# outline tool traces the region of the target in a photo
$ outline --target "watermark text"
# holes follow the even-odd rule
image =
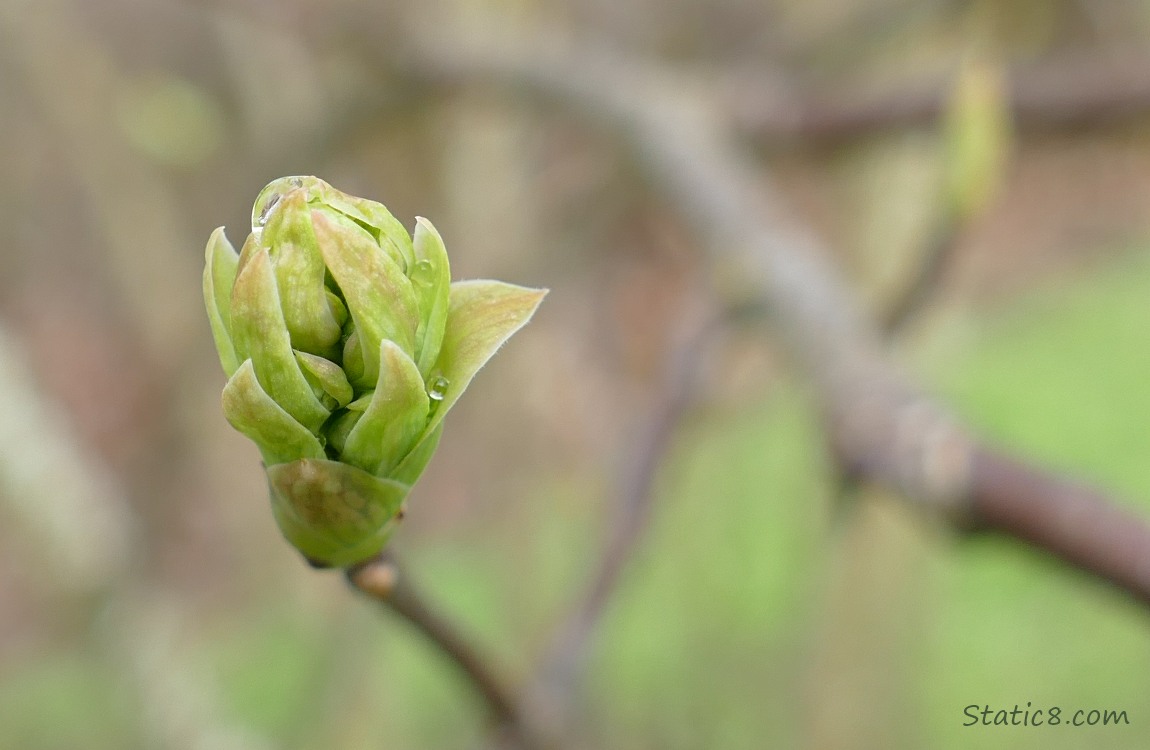
[[[1083,727],[1129,725],[1130,721],[1126,711],[1100,708],[1083,708],[1071,709],[1058,706],[1035,707],[1028,701],[1024,707],[1015,704],[1012,708],[1001,708],[983,704],[971,704],[964,707],[962,725],[966,727],[1015,726],[1033,727],[1044,726],[1066,726]]]

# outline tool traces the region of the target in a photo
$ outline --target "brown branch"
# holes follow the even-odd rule
[[[1052,475],[1018,461],[978,448],[973,455],[971,499],[974,517],[982,530],[1000,532],[1024,541],[1040,550],[1053,554],[1082,570],[1106,579],[1146,604],[1150,604],[1150,557],[1147,546],[1145,518],[1127,508],[1117,505],[1102,491],[1080,483]]]
[[[776,327],[818,397],[837,456],[847,471],[894,489],[919,508],[943,515],[959,528],[993,528],[1037,545],[1077,567],[1089,559],[1090,571],[1139,600],[1150,600],[1150,581],[1138,573],[1150,567],[1150,528],[1143,519],[1132,519],[1125,530],[1121,552],[1083,554],[1105,542],[1091,526],[1051,523],[1046,514],[1073,515],[1068,508],[1094,513],[1101,497],[1034,470],[1049,481],[1036,489],[1065,488],[1047,503],[1019,503],[1017,483],[990,482],[981,475],[994,452],[975,441],[946,410],[924,395],[887,357],[878,327],[867,318],[828,260],[828,253],[811,231],[796,223],[759,165],[754,165],[733,146],[733,134],[721,119],[722,107],[705,91],[601,49],[567,49],[552,40],[483,46],[442,40],[422,46],[404,61],[407,74],[432,87],[488,85],[556,104],[620,135],[657,189],[689,220],[718,266],[738,265],[767,301]]]
[[[553,747],[553,743],[545,740],[541,722],[516,697],[516,693],[496,671],[487,658],[468,642],[447,617],[433,609],[417,589],[399,569],[394,559],[384,553],[378,557],[347,569],[345,573],[350,584],[362,593],[379,602],[409,623],[451,660],[477,691],[487,705],[493,720],[507,734],[512,745],[524,750]]]
[[[779,86],[759,87],[749,75],[728,82],[728,104],[737,128],[745,137],[763,141],[793,140],[829,144],[896,128],[924,127],[936,123],[945,105],[954,81],[942,79],[902,87],[882,93],[836,95],[796,93]],[[1023,130],[1052,131],[1106,126],[1150,114],[1150,60],[1134,58],[1114,59],[1093,58],[1050,62],[1014,70],[1009,78],[1010,106],[1015,124]]]

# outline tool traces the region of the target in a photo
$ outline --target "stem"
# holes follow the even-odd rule
[[[405,575],[401,575],[396,561],[384,552],[378,557],[347,569],[345,573],[350,584],[362,593],[382,604],[408,622],[454,663],[481,696],[496,723],[509,731],[518,747],[528,750],[545,747],[537,732],[538,723],[515,697],[515,693],[493,666],[459,631],[449,619],[429,605],[424,597]]]

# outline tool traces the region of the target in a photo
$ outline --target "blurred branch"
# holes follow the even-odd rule
[[[414,585],[401,573],[397,564],[386,552],[373,559],[347,569],[345,573],[350,584],[362,593],[379,602],[412,625],[456,665],[485,701],[494,720],[510,734],[509,741],[516,747],[526,750],[558,746],[544,739],[546,735],[542,719],[529,711],[485,657],[463,636],[449,619],[432,608]]]
[[[22,532],[19,536],[29,541],[27,552],[42,556],[35,567],[45,570],[44,582],[74,594],[103,593],[123,576],[136,534],[135,521],[124,492],[106,467],[85,452],[61,408],[40,391],[17,340],[0,324],[0,452],[0,516]]]
[[[1048,551],[1082,570],[1098,575],[1145,603],[1150,603],[1150,549],[1144,517],[1115,503],[1105,492],[1068,478],[1061,477],[977,446],[972,455],[972,484],[970,496],[977,531],[992,531],[1006,534]]]
[[[719,271],[733,264],[754,284],[769,308],[776,327],[818,397],[838,460],[848,472],[893,488],[917,507],[948,519],[957,529],[997,529],[1096,575],[1141,601],[1150,603],[1150,528],[1145,521],[1118,509],[1112,499],[1036,469],[1021,469],[1012,476],[1029,477],[1031,483],[992,481],[986,468],[1008,460],[973,439],[944,408],[926,396],[887,358],[878,326],[868,320],[827,259],[827,251],[808,229],[795,223],[767,176],[734,147],[734,136],[709,92],[605,50],[583,46],[569,49],[555,39],[479,45],[460,40],[420,45],[398,61],[407,74],[430,87],[490,86],[556,105],[620,135],[655,187],[690,221]],[[1090,525],[1052,522],[1047,516],[1097,515],[1104,507],[1107,518],[1121,518],[1125,526],[1121,552],[1097,549],[1111,544]],[[362,50],[387,66],[398,60],[378,55],[395,49],[366,38]],[[1021,502],[1021,484],[1031,493],[1052,490],[1058,494],[1035,502]]]
[[[885,93],[861,95],[824,95],[789,91],[780,86],[761,87],[762,76],[745,75],[728,83],[726,105],[733,116],[735,128],[746,137],[764,141],[793,140],[822,143],[833,143],[892,129],[928,126],[935,122],[945,107],[953,82],[949,79],[902,87]],[[1150,114],[1150,60],[1129,57],[1119,60],[1101,58],[1054,61],[1015,70],[1009,78],[1010,108],[1016,127],[1025,130],[1050,131],[1106,126]]]
[[[570,705],[570,697],[577,689],[589,644],[630,561],[649,527],[658,473],[684,416],[697,396],[700,365],[706,361],[705,352],[713,344],[717,330],[730,322],[732,315],[723,315],[709,320],[689,331],[667,356],[662,389],[656,402],[645,417],[616,478],[612,502],[608,505],[614,512],[609,528],[609,534],[586,589],[560,624],[539,670],[540,690],[549,706],[557,713]]]
[[[911,278],[886,309],[879,324],[884,336],[889,340],[898,338],[909,324],[917,317],[936,294],[958,245],[959,232],[957,224],[952,218],[940,218],[932,230]]]

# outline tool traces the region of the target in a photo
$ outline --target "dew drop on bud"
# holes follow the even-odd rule
[[[435,267],[431,260],[426,259],[422,259],[416,262],[409,276],[413,282],[422,286],[432,286],[436,280]]]
[[[285,195],[294,190],[305,188],[305,178],[300,176],[278,178],[266,185],[258,196],[253,207],[252,216],[252,228],[254,232],[259,232],[268,222],[274,209],[281,203]]]
[[[257,205],[258,213],[254,213],[253,229],[259,229],[265,226],[272,211],[278,204],[282,198],[282,194],[274,193],[267,197],[262,206]]]
[[[450,380],[440,375],[432,378],[429,385],[428,394],[429,399],[436,402],[440,402],[444,399]]]

